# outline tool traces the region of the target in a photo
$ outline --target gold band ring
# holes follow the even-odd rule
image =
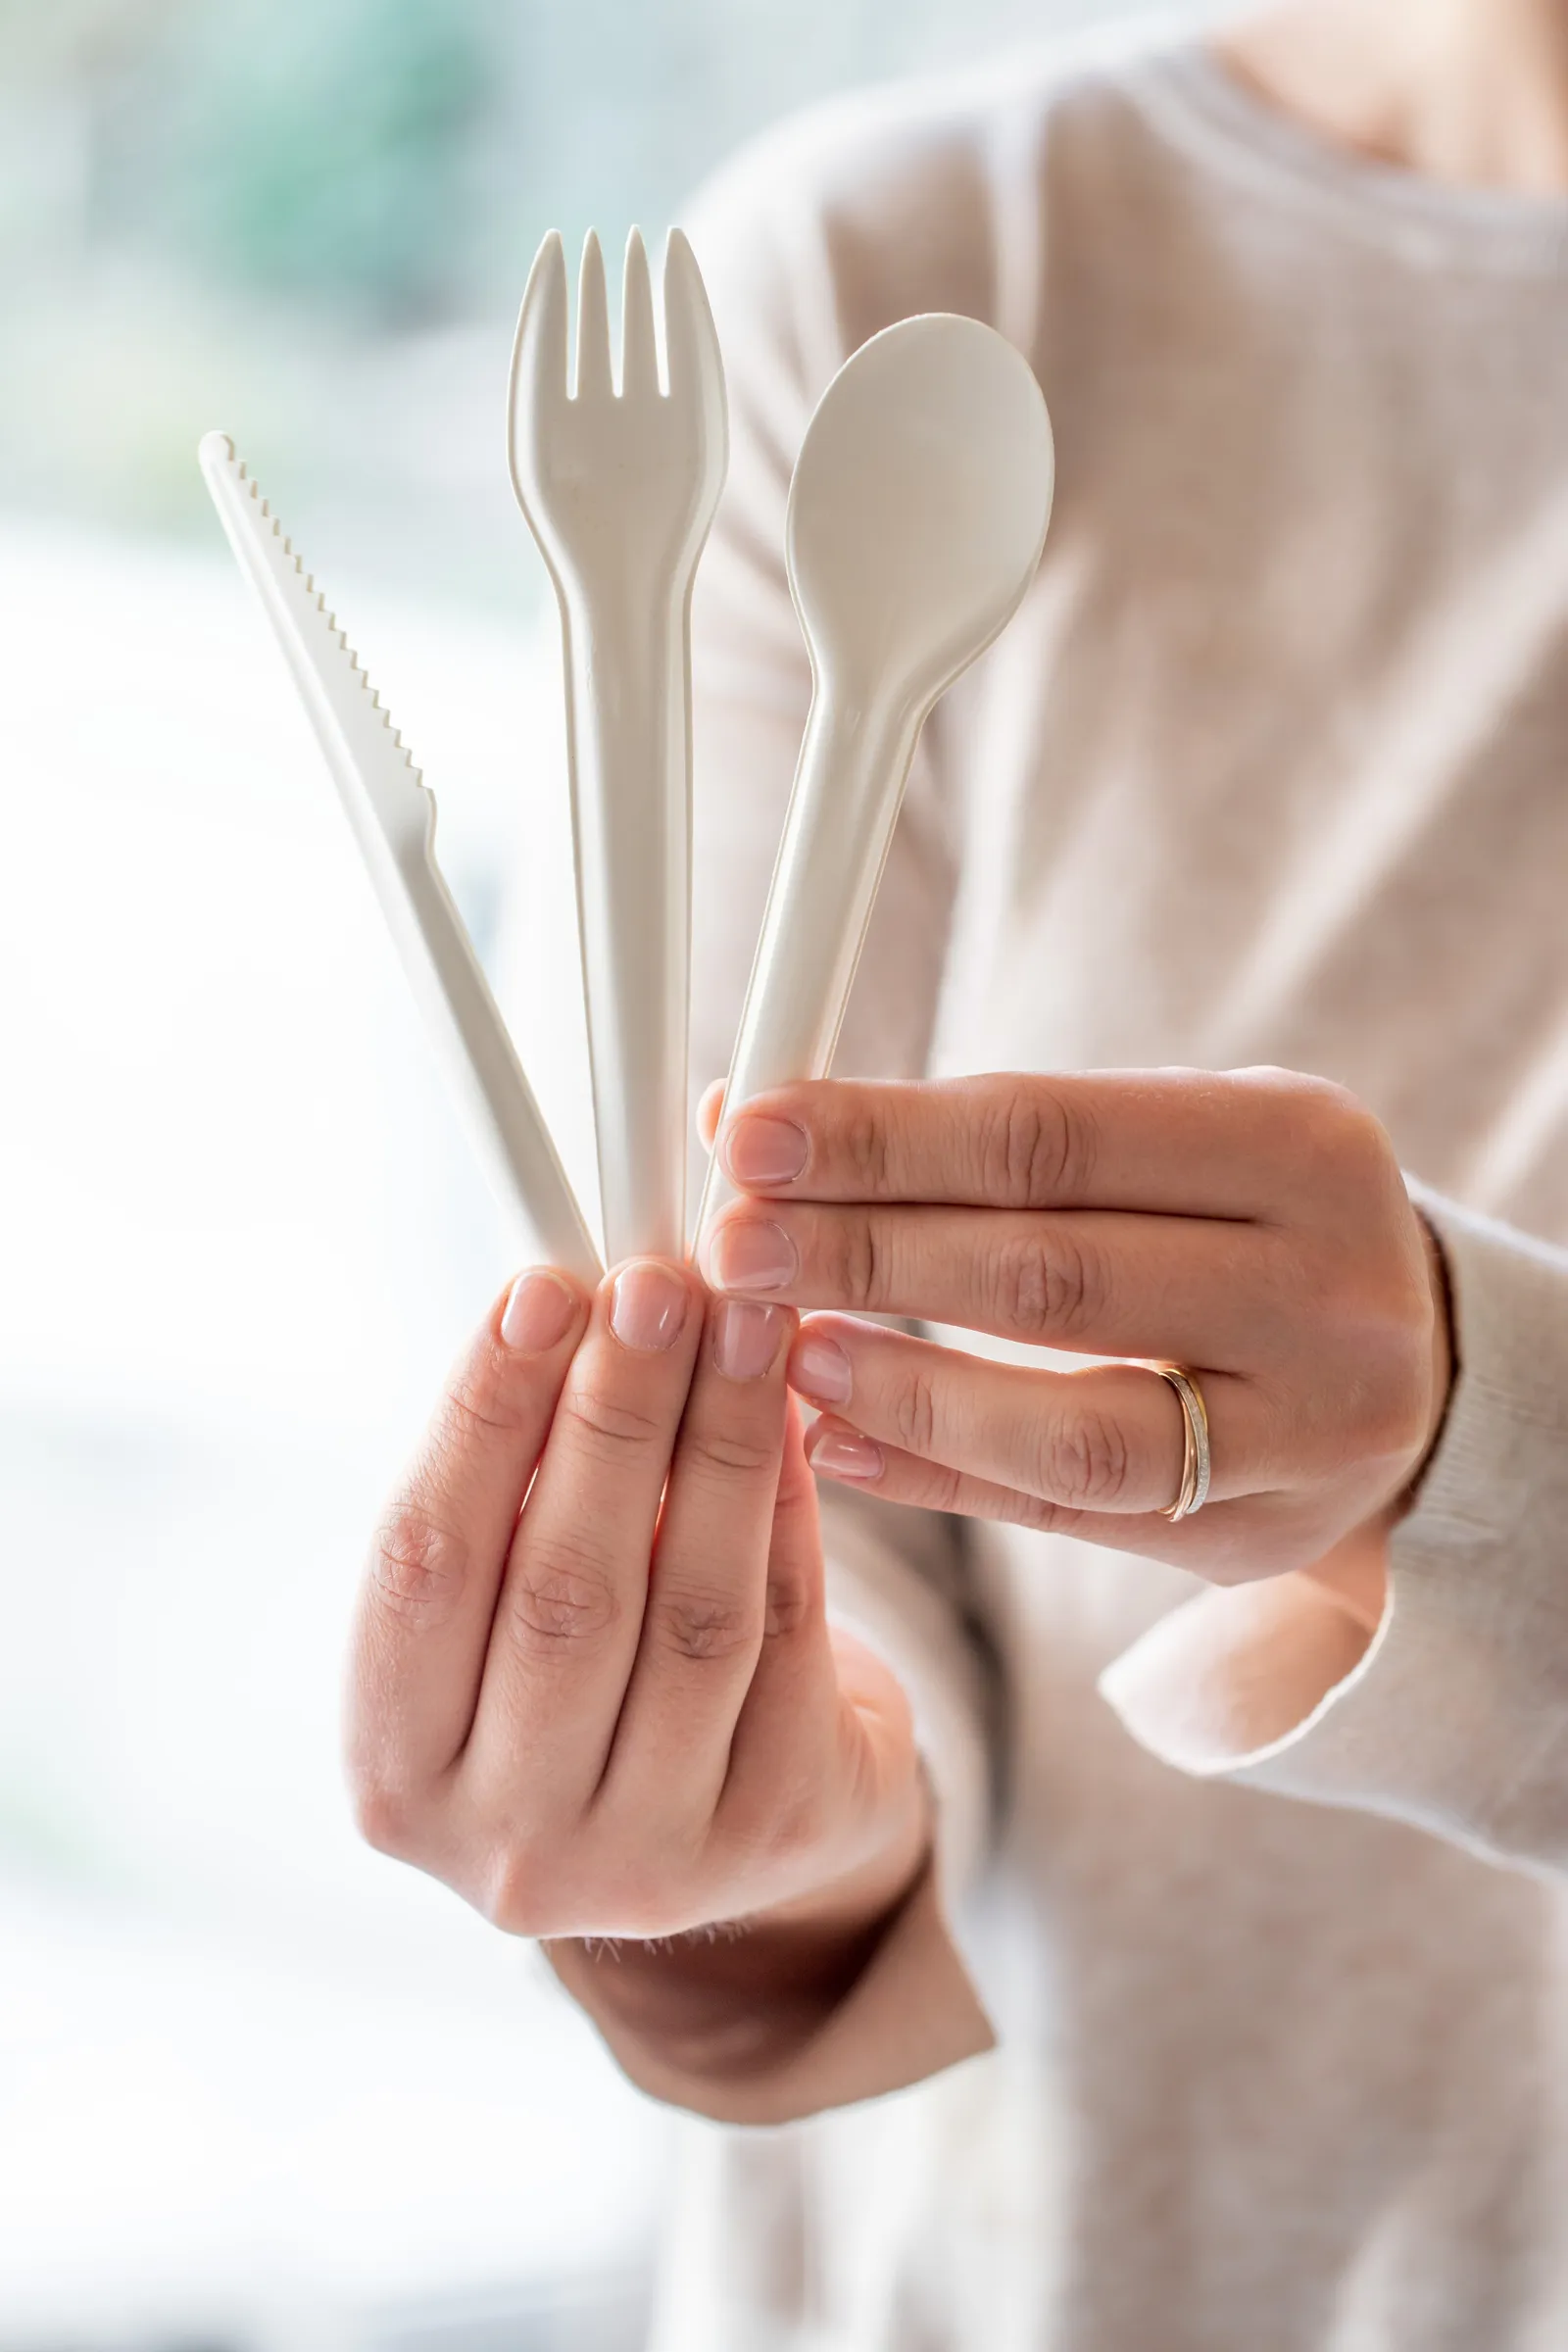
[[[1208,1419],[1202,1395],[1194,1374],[1172,1362],[1152,1362],[1148,1365],[1173,1388],[1181,1404],[1184,1422],[1184,1455],[1180,1489],[1175,1502],[1160,1513],[1173,1523],[1197,1513],[1207,1500],[1210,1487],[1211,1461]]]

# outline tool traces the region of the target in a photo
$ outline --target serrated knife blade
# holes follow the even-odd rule
[[[264,607],[326,760],[405,970],[515,1240],[593,1287],[603,1275],[600,1257],[468,936],[434,858],[435,802],[346,637],[226,434],[213,432],[198,447],[201,467],[230,545]]]

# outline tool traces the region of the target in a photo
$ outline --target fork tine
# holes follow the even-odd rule
[[[566,387],[568,292],[564,245],[560,232],[552,229],[543,240],[534,260],[522,300],[514,345],[514,372],[524,368],[531,382],[542,389],[552,381],[560,391]]]
[[[508,449],[514,489],[526,508],[525,483],[532,470],[532,452],[524,447],[524,438],[536,431],[540,422],[566,393],[568,292],[564,247],[559,231],[551,231],[541,244],[533,264],[522,300],[514,341],[509,386],[508,415]]]
[[[702,275],[689,240],[679,228],[671,228],[667,240],[663,273],[666,366],[670,394],[702,401],[709,406],[723,403],[723,369],[717,335]]]
[[[613,397],[607,285],[603,254],[597,233],[590,228],[585,240],[579,280],[576,342],[576,369],[573,390],[575,399]]]
[[[627,241],[624,270],[622,342],[622,388],[624,397],[659,395],[658,359],[650,270],[646,247],[640,230],[633,227]]]

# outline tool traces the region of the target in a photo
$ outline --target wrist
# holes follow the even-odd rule
[[[709,2077],[746,2073],[782,2063],[810,2037],[853,1987],[930,1865],[935,1814],[923,1772],[912,1775],[908,1796],[885,1843],[856,1868],[790,1901],[671,1939],[607,1944],[579,1938],[546,1942],[544,1952],[566,1988],[601,2024],[613,2041],[618,2034],[658,2049],[664,2063],[684,2074]]]

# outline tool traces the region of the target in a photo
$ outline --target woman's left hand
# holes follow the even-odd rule
[[[823,1412],[809,1447],[816,1470],[907,1503],[1028,1524],[1172,1560],[1221,1584],[1301,1569],[1396,1515],[1433,1443],[1448,1395],[1450,1348],[1442,1267],[1380,1123],[1340,1087],[1286,1071],[1261,1069],[1223,1074],[1179,1070],[1042,1077],[1012,1074],[922,1085],[818,1082],[757,1097],[723,1128],[722,1161],[744,1195],[713,1230],[703,1268],[715,1288],[824,1310],[803,1325],[791,1360],[792,1385]],[[1184,1412],[1173,1386],[1138,1360],[1064,1368],[998,1363],[853,1319],[853,1310],[921,1319],[1091,1357],[1173,1361],[1197,1378],[1207,1409],[1212,1458],[1211,1498],[1200,1512],[1172,1522],[1184,1465]]]

